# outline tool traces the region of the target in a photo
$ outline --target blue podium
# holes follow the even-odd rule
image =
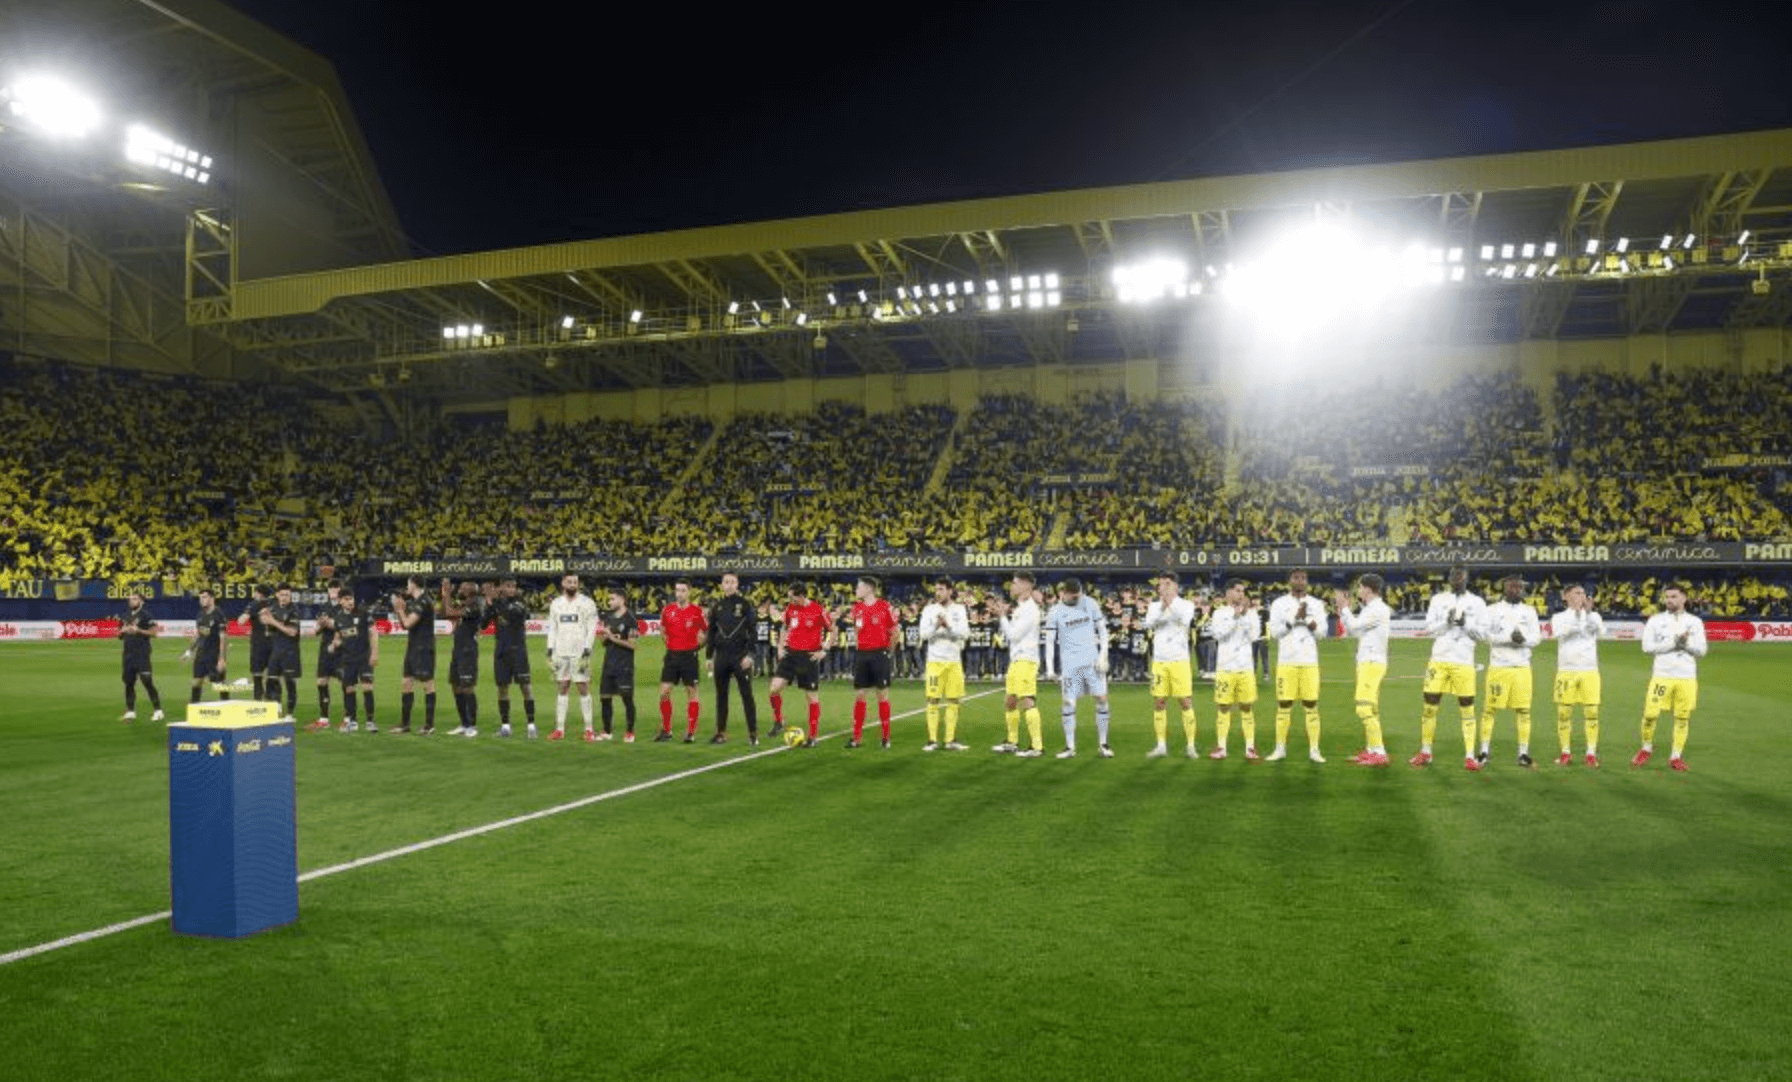
[[[276,705],[263,702],[231,701],[188,705],[187,720],[168,725],[169,752],[172,928],[178,934],[236,939],[295,922],[298,915],[298,898],[293,725],[279,721]]]

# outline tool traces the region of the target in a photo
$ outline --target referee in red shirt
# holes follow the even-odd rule
[[[855,587],[856,599],[851,608],[852,625],[856,630],[856,650],[853,669],[856,698],[853,713],[853,733],[847,748],[860,748],[867,709],[867,691],[876,688],[883,749],[889,749],[891,737],[891,708],[889,698],[897,621],[895,613],[887,601],[879,596],[880,583],[874,576],[861,576]]]
[[[694,743],[700,710],[698,695],[699,667],[698,652],[705,642],[708,625],[704,609],[690,602],[688,581],[680,579],[674,585],[675,599],[662,610],[661,626],[666,646],[659,686],[662,733],[654,739],[658,743],[672,740],[672,690],[675,685],[683,685],[686,691],[687,713],[687,730],[684,743]]]
[[[773,735],[779,734],[783,727],[783,701],[781,692],[786,685],[794,683],[806,693],[808,701],[808,746],[813,746],[819,734],[820,709],[819,696],[819,665],[827,657],[827,643],[833,636],[832,620],[821,604],[809,598],[807,585],[799,582],[789,586],[789,602],[784,613],[784,626],[780,645],[778,666],[769,688],[769,699],[774,718]]]

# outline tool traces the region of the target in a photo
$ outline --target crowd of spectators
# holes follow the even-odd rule
[[[600,421],[519,430],[440,417],[373,434],[355,417],[291,390],[10,363],[0,384],[0,586],[22,579],[166,579],[180,586],[300,578],[370,556],[603,554],[752,554],[1018,550],[1052,544],[1078,550],[1315,543],[1728,541],[1792,539],[1792,393],[1781,371],[1561,375],[1541,394],[1512,374],[1462,376],[1437,386],[1388,389],[1373,382],[1304,391],[1299,399],[1131,403],[1113,393],[1053,406],[1014,396],[987,396],[965,417],[940,404],[876,413],[834,402],[802,415],[745,414],[722,424],[687,415],[644,424]]]

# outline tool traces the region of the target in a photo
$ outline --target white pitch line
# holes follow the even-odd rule
[[[659,786],[792,750],[786,746],[778,746],[679,772],[539,810],[338,864],[312,870],[298,875],[298,883],[304,883],[568,812],[651,789]],[[0,954],[0,966],[172,918],[172,911],[163,911],[65,937],[57,940]],[[964,697],[966,702],[997,693],[1002,689],[993,688]],[[912,717],[923,712],[923,708],[894,715],[892,721]],[[819,736],[819,742],[845,735],[846,729]]]

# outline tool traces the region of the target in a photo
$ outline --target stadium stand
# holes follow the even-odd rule
[[[38,578],[161,578],[185,585],[298,577],[368,555],[577,552],[743,554],[967,550],[1162,548],[1177,545],[1491,540],[1570,544],[1792,539],[1792,490],[1784,457],[1792,441],[1792,402],[1784,372],[1561,376],[1544,397],[1512,375],[1463,377],[1435,389],[1322,391],[1300,399],[1298,425],[1275,403],[1238,406],[1229,433],[1220,402],[1130,404],[1112,394],[1051,407],[1013,396],[984,397],[961,426],[949,406],[918,406],[883,415],[832,402],[807,415],[737,415],[717,433],[709,419],[676,416],[652,424],[597,422],[510,431],[437,422],[395,438],[376,438],[294,394],[42,365],[19,371],[0,397],[0,582]],[[1724,604],[1763,601],[1735,579]],[[926,491],[942,456],[950,456],[940,491]]]

